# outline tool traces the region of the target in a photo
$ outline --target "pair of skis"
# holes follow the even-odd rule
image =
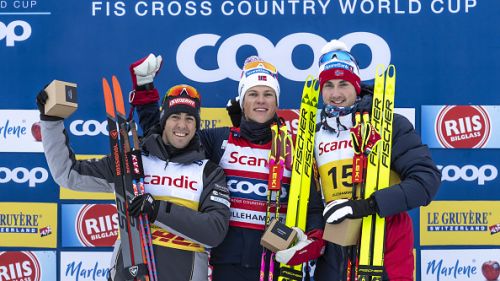
[[[367,167],[367,159],[373,148],[380,140],[380,135],[370,123],[369,113],[365,111],[364,113],[358,112],[355,113],[355,125],[350,130],[351,139],[354,152],[352,178],[352,191],[351,200],[356,200],[360,198],[365,198],[366,171]],[[349,281],[357,281],[357,266],[358,246],[354,245],[347,248],[347,255],[345,264],[346,280]]]
[[[112,80],[113,91],[107,80],[103,77],[102,82],[105,101],[111,153],[111,158],[114,164],[115,179],[114,181],[115,187],[116,203],[119,221],[122,259],[124,270],[115,274],[126,280],[147,281],[157,281],[156,265],[153,250],[150,227],[147,215],[142,215],[137,218],[130,217],[128,213],[128,205],[134,196],[144,193],[143,179],[144,175],[136,127],[133,121],[128,122],[125,116],[125,108],[121,88],[117,78],[113,75]],[[133,149],[131,149],[129,137],[129,127],[132,133],[133,143]]]
[[[376,190],[388,187],[390,183],[391,149],[392,145],[392,127],[394,104],[396,68],[390,64],[386,70],[384,65],[377,65],[371,119],[367,113],[356,113],[355,118],[356,125],[350,130],[355,154],[353,158],[353,173],[352,177],[353,185],[353,200],[358,198],[358,185],[360,186],[359,193],[360,198],[368,199]],[[381,281],[384,271],[384,266],[385,219],[376,214],[363,218],[362,222],[361,239],[359,249],[355,245],[349,249],[349,260],[347,266],[347,280],[354,281]],[[356,256],[359,256],[359,265],[356,271]]]
[[[317,112],[317,108],[319,93],[319,82],[310,75],[306,79],[303,91],[299,116],[299,125],[294,148],[294,154],[292,168],[292,173],[289,193],[288,206],[285,225],[289,227],[298,227],[304,231],[306,228],[307,208],[309,199],[312,176],[312,172],[314,153],[314,139],[316,130]],[[302,280],[303,276],[302,265],[291,266],[280,264],[280,275],[279,280]]]
[[[293,152],[292,141],[287,128],[284,124],[280,126],[276,123],[271,126],[272,138],[271,147],[268,165],[269,169],[268,186],[266,204],[266,211],[265,224],[266,228],[269,226],[271,218],[271,209],[273,194],[275,199],[274,205],[275,207],[275,219],[279,221],[280,212],[281,183],[285,167],[285,161],[287,156],[287,152]],[[261,259],[260,276],[258,281],[264,281],[265,279],[267,249],[263,248]],[[275,253],[271,252],[269,262],[268,281],[274,281],[274,274],[275,264],[274,259]]]

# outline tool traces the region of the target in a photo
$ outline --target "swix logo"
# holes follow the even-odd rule
[[[320,142],[318,146],[319,148],[319,153],[320,157],[323,153],[333,152],[332,151],[349,148],[352,148],[352,140],[342,140],[342,141],[322,142]]]
[[[38,184],[45,182],[48,178],[48,172],[45,168],[41,167],[36,167],[30,170],[26,168],[22,167],[17,167],[12,170],[6,167],[0,167],[0,183],[7,183],[11,181],[20,184],[28,182],[29,187],[34,187]]]
[[[78,212],[76,218],[76,228],[79,240],[83,244],[88,247],[108,247],[113,246],[118,236],[118,214],[115,205],[111,204],[91,204],[89,205],[83,205],[81,209]]]
[[[0,252],[0,280],[11,281],[41,281],[41,267],[39,262],[36,256],[31,252],[27,252],[24,251],[20,252]]]
[[[251,156],[241,155],[238,151],[234,151],[230,153],[230,159],[228,163],[234,164],[236,163],[245,166],[254,166],[267,167],[268,165],[268,159],[263,158],[259,158]]]
[[[263,197],[267,196],[267,190],[268,186],[267,183],[253,183],[249,181],[231,179],[227,181],[228,189],[229,187],[230,192],[233,192],[245,194],[255,194],[259,196]],[[284,186],[282,186],[280,199],[286,198],[287,192]],[[273,193],[272,198],[274,201],[275,197],[275,193]]]
[[[0,41],[5,39],[7,47],[14,47],[15,43],[26,40],[31,36],[32,30],[30,24],[24,21],[20,20],[16,20],[11,22],[7,24],[0,22]]]
[[[176,58],[178,67],[182,74],[191,80],[204,83],[209,82],[214,82],[229,78],[236,81],[240,79],[241,70],[236,59],[236,55],[242,46],[251,46],[256,49],[260,57],[271,60],[277,67],[282,75],[288,79],[301,82],[309,73],[318,73],[318,62],[321,49],[328,41],[318,35],[310,33],[295,33],[285,36],[274,45],[269,39],[259,34],[247,33],[233,35],[220,43],[221,36],[216,34],[198,34],[185,39],[178,47]],[[370,80],[374,78],[375,69],[378,64],[388,65],[391,57],[390,49],[386,41],[376,34],[365,32],[353,32],[337,38],[345,43],[350,48],[357,45],[368,46],[373,58],[370,65],[360,71],[361,80]],[[217,52],[217,67],[201,67],[196,60],[198,49],[220,46]],[[292,55],[296,47],[307,45],[314,54],[314,58],[305,64],[310,66],[306,69],[296,67]],[[294,56],[301,56],[300,52]]]
[[[490,119],[486,110],[480,106],[444,106],[439,112],[436,119],[435,128],[437,139],[443,147],[450,148],[480,148],[486,145],[490,136]]]
[[[486,182],[491,181],[497,178],[498,172],[497,167],[487,164],[489,165],[484,165],[479,168],[473,165],[466,165],[462,167],[459,167],[455,165],[441,166],[443,165],[437,165],[437,169],[441,170],[442,176],[442,181],[448,181],[452,182],[460,180],[469,181],[477,181],[477,185],[484,185]]]
[[[144,184],[159,185],[164,185],[171,186],[184,189],[190,189],[194,191],[197,191],[198,182],[193,180],[190,180],[188,176],[183,175],[179,177],[176,178],[168,176],[152,175],[145,175],[144,180]]]

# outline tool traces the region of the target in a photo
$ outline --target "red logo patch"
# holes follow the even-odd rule
[[[88,205],[84,205],[77,214],[76,223],[76,232],[81,243],[89,247],[109,247],[113,246],[118,236],[118,214],[115,205],[111,204],[90,204]]]
[[[186,98],[182,98],[176,98],[169,101],[169,107],[175,106],[181,104],[187,105],[194,108],[196,107],[195,101],[191,100],[193,99]]]
[[[450,148],[480,148],[485,146],[490,136],[491,127],[490,124],[490,119],[487,112],[480,106],[444,106],[439,112],[436,119],[435,128],[436,136],[443,147]]]
[[[35,281],[41,281],[41,269],[40,264],[38,260],[35,255],[31,252],[0,252],[0,274],[1,280],[20,281],[26,280]]]
[[[267,77],[263,75],[259,75],[258,77],[258,81],[267,81]]]

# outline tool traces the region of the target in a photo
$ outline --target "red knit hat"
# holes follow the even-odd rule
[[[324,83],[332,79],[341,79],[350,82],[354,87],[358,95],[361,91],[361,82],[358,65],[354,57],[348,52],[345,44],[338,40],[332,40],[323,47],[321,51],[322,55],[319,61],[319,72],[320,90],[322,90]]]

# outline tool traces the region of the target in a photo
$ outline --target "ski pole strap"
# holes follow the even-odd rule
[[[122,270],[116,272],[114,279],[115,280],[134,280],[139,277],[144,276],[148,276],[148,269],[146,264],[142,263],[143,264],[134,265],[127,268],[123,268]],[[111,281],[111,278],[107,279]]]
[[[350,134],[353,146],[354,153],[353,162],[353,171],[352,175],[353,191],[353,199],[355,196],[355,183],[361,183],[363,178],[363,158],[362,153],[364,149],[363,147],[365,142],[363,138],[366,134],[362,134],[363,128],[361,121],[361,115],[358,111],[355,114],[355,125],[350,130]]]
[[[374,146],[381,140],[381,136],[370,122],[370,118],[368,112],[364,112],[363,115],[363,121],[365,125],[364,135],[365,137],[365,141],[364,145],[363,152],[366,155],[370,154]]]
[[[350,129],[350,133],[353,146],[354,153],[357,155],[363,152],[363,138],[362,131],[361,116],[359,112],[355,112],[355,125]]]
[[[280,166],[279,161],[275,161],[279,158],[279,148],[278,150],[279,140],[278,126],[276,123],[271,126],[272,138],[271,148],[269,158],[269,167],[268,190],[271,191],[276,191],[281,189]]]

